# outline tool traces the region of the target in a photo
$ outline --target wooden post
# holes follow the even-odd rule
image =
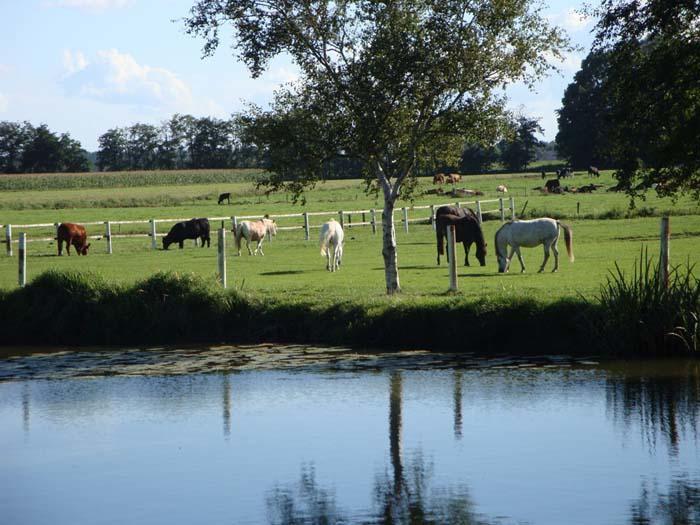
[[[232,216],[231,218],[232,226],[232,232],[234,233],[234,237],[237,229],[238,221],[237,223],[237,218],[236,216]]]
[[[58,239],[58,229],[60,224],[58,223],[54,223],[55,233],[55,237],[57,241]]]
[[[12,239],[12,225],[10,224],[5,225],[6,248],[7,255],[11,257],[13,256]]]
[[[404,230],[407,234],[408,232],[408,211],[406,207],[402,208]]]
[[[107,253],[111,255],[113,252],[112,244],[111,225],[110,221],[106,221],[105,224],[105,237],[107,244]]]
[[[376,213],[375,209],[371,209],[370,211],[371,219],[371,223],[372,233],[376,235]]]
[[[309,220],[308,213],[309,212],[304,212],[303,215],[304,220],[305,240],[307,241],[311,240],[310,239]]]
[[[660,239],[661,243],[660,248],[660,262],[661,284],[664,289],[668,289],[669,281],[669,272],[670,230],[670,217],[661,217],[661,228]]]
[[[514,197],[511,196],[509,199],[511,212],[511,219],[514,220],[516,219],[515,210]]]
[[[224,288],[227,288],[227,277],[226,260],[225,237],[225,230],[222,226],[222,228],[218,229],[218,264],[219,280]]]
[[[435,232],[436,229],[436,224],[435,209],[434,205],[430,205],[430,220],[432,227]]]
[[[459,201],[458,200],[455,204],[457,208],[460,208],[461,206]]]
[[[483,220],[482,215],[481,205],[480,201],[477,200],[476,202],[477,216],[480,224],[482,224]]]
[[[362,212],[362,221],[360,222],[365,223],[366,221],[366,213],[364,212]]]
[[[341,226],[341,228],[344,228],[344,214],[342,210],[338,212],[339,218],[339,222]]]
[[[503,199],[501,196],[499,199],[499,206],[500,218],[501,222],[504,222],[505,220],[504,206]]]
[[[579,217],[580,213],[580,202],[577,202],[577,213],[576,211],[577,217]]]
[[[150,219],[149,221],[150,225],[151,247],[153,250],[157,249],[156,225],[156,224],[154,219]]]
[[[347,216],[348,220],[348,228],[351,228],[352,226],[352,214],[350,213],[349,212]]]
[[[20,287],[24,287],[26,283],[26,233],[23,232],[19,234],[19,269],[18,281]]]
[[[449,225],[447,228],[447,241],[449,277],[449,283],[450,281],[449,290],[452,291],[458,291],[457,276],[457,268],[455,252],[456,252],[456,234],[454,225]]]

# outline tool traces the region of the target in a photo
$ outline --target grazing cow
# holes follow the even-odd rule
[[[452,173],[445,175],[445,182],[455,184],[461,181],[461,175],[456,173]]]
[[[433,184],[444,184],[446,180],[445,178],[445,174],[441,173],[438,173],[434,175],[433,180]]]
[[[327,258],[327,270],[333,272],[339,269],[342,260],[344,239],[344,233],[340,224],[335,219],[331,219],[323,224],[319,236],[320,252],[322,256]]]
[[[184,222],[176,223],[162,240],[164,250],[167,250],[170,245],[177,242],[181,250],[184,246],[184,240],[189,239],[200,239],[204,248],[205,241],[208,248],[210,245],[210,227],[208,219],[204,218],[194,218]]]
[[[497,189],[497,192],[502,193],[507,193],[508,191],[507,187],[504,185],[498,185],[496,189]]]
[[[58,255],[62,256],[62,245],[64,241],[66,244],[66,252],[70,257],[70,246],[73,245],[78,255],[87,255],[90,244],[86,243],[87,239],[87,232],[84,226],[72,223],[61,223],[57,229]]]
[[[567,167],[556,170],[557,177],[558,179],[565,178],[573,176],[573,172],[570,167]]]
[[[225,199],[229,205],[230,203],[230,199],[231,193],[229,192],[225,192],[227,193],[221,193],[218,198],[218,203],[219,205],[223,203],[223,202]]]
[[[588,175],[591,177],[600,177],[600,173],[598,168],[594,166],[589,166],[588,169]]]
[[[245,238],[249,255],[257,255],[259,252],[263,257],[262,244],[268,232],[271,236],[276,236],[277,228],[275,221],[266,217],[255,221],[243,221],[238,224],[234,234],[235,242],[237,250],[237,255],[241,256],[241,240]],[[251,241],[257,241],[257,245],[255,251],[251,251],[250,244]]]
[[[546,181],[545,186],[546,190],[550,193],[554,193],[556,190],[560,189],[560,181],[557,179],[551,179]]]

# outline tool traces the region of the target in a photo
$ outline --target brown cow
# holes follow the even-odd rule
[[[444,184],[445,182],[445,175],[442,173],[438,173],[434,175],[433,180],[433,184]]]
[[[450,173],[445,176],[445,182],[455,184],[461,181],[461,175],[456,173]]]
[[[57,229],[58,255],[62,256],[62,245],[64,241],[66,244],[66,251],[69,256],[70,254],[70,248],[71,244],[74,246],[78,255],[87,255],[90,244],[86,244],[87,238],[87,232],[84,226],[72,223],[61,223]]]

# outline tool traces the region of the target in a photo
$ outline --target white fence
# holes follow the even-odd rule
[[[461,207],[472,204],[481,223],[483,214],[498,213],[501,221],[506,220],[506,215],[515,220],[515,206],[513,197],[506,200],[502,198],[486,200],[466,201],[427,205],[420,205],[395,209],[394,213],[401,213],[401,221],[404,231],[409,232],[409,223],[431,223],[435,228],[435,210],[444,205],[455,205]],[[89,239],[106,240],[107,253],[112,254],[112,240],[120,238],[151,238],[151,248],[157,249],[157,238],[166,234],[157,232],[157,225],[163,223],[173,223],[186,221],[192,218],[169,218],[160,219],[83,222],[83,226],[100,226],[104,228],[103,235],[90,235]],[[322,223],[312,224],[312,218],[321,216],[325,218],[335,216],[344,228],[349,227],[370,226],[375,234],[377,229],[377,213],[381,213],[380,209],[359,210],[328,212],[308,212],[289,214],[269,215],[269,218],[277,220],[300,219],[301,224],[285,226],[278,224],[277,231],[304,230],[305,239],[310,240],[310,230],[321,227]],[[19,241],[13,237],[13,232],[20,231],[24,233],[31,229],[54,229],[53,237],[26,235],[26,242],[51,241],[56,239],[55,231],[61,223],[43,223],[41,224],[10,224],[0,225],[5,230],[5,235],[1,242],[6,244],[6,252],[8,256],[13,256],[13,244]],[[209,223],[229,221],[234,229],[240,220],[259,219],[260,215],[208,217]],[[121,228],[122,225],[148,225],[148,233],[112,233],[115,226]],[[484,206],[498,205],[490,209],[485,209]],[[429,214],[420,213],[429,210]],[[212,231],[216,228],[212,223]]]

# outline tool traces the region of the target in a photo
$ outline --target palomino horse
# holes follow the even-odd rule
[[[549,257],[550,247],[554,254],[555,262],[553,272],[558,271],[558,251],[557,244],[560,226],[564,229],[567,252],[570,262],[574,262],[572,232],[571,227],[551,218],[541,218],[532,220],[508,221],[495,234],[496,253],[498,261],[498,270],[500,274],[508,271],[513,254],[517,253],[522,273],[526,270],[520,250],[520,246],[533,247],[543,243],[544,251],[544,260],[538,272],[543,272]],[[506,257],[508,245],[511,247],[510,255]]]
[[[340,268],[343,253],[344,233],[340,224],[335,219],[331,219],[322,225],[319,238],[320,250],[321,256],[327,257],[327,270],[333,272]]]
[[[259,253],[264,256],[264,254],[261,247],[267,233],[274,236],[276,235],[277,231],[276,223],[272,220],[265,218],[254,221],[241,221],[238,225],[234,233],[238,257],[241,253],[241,240],[245,238],[249,255],[253,255]],[[254,252],[251,251],[250,244],[251,241],[257,241],[257,245]]]
[[[468,254],[472,243],[476,243],[476,256],[479,261],[481,266],[485,266],[486,248],[486,244],[478,218],[474,212],[470,209],[453,206],[441,206],[436,211],[437,264],[440,265],[440,255],[444,254],[443,239],[446,235],[447,226],[455,225],[455,232],[456,242],[462,242],[465,250],[465,265],[469,266]]]

